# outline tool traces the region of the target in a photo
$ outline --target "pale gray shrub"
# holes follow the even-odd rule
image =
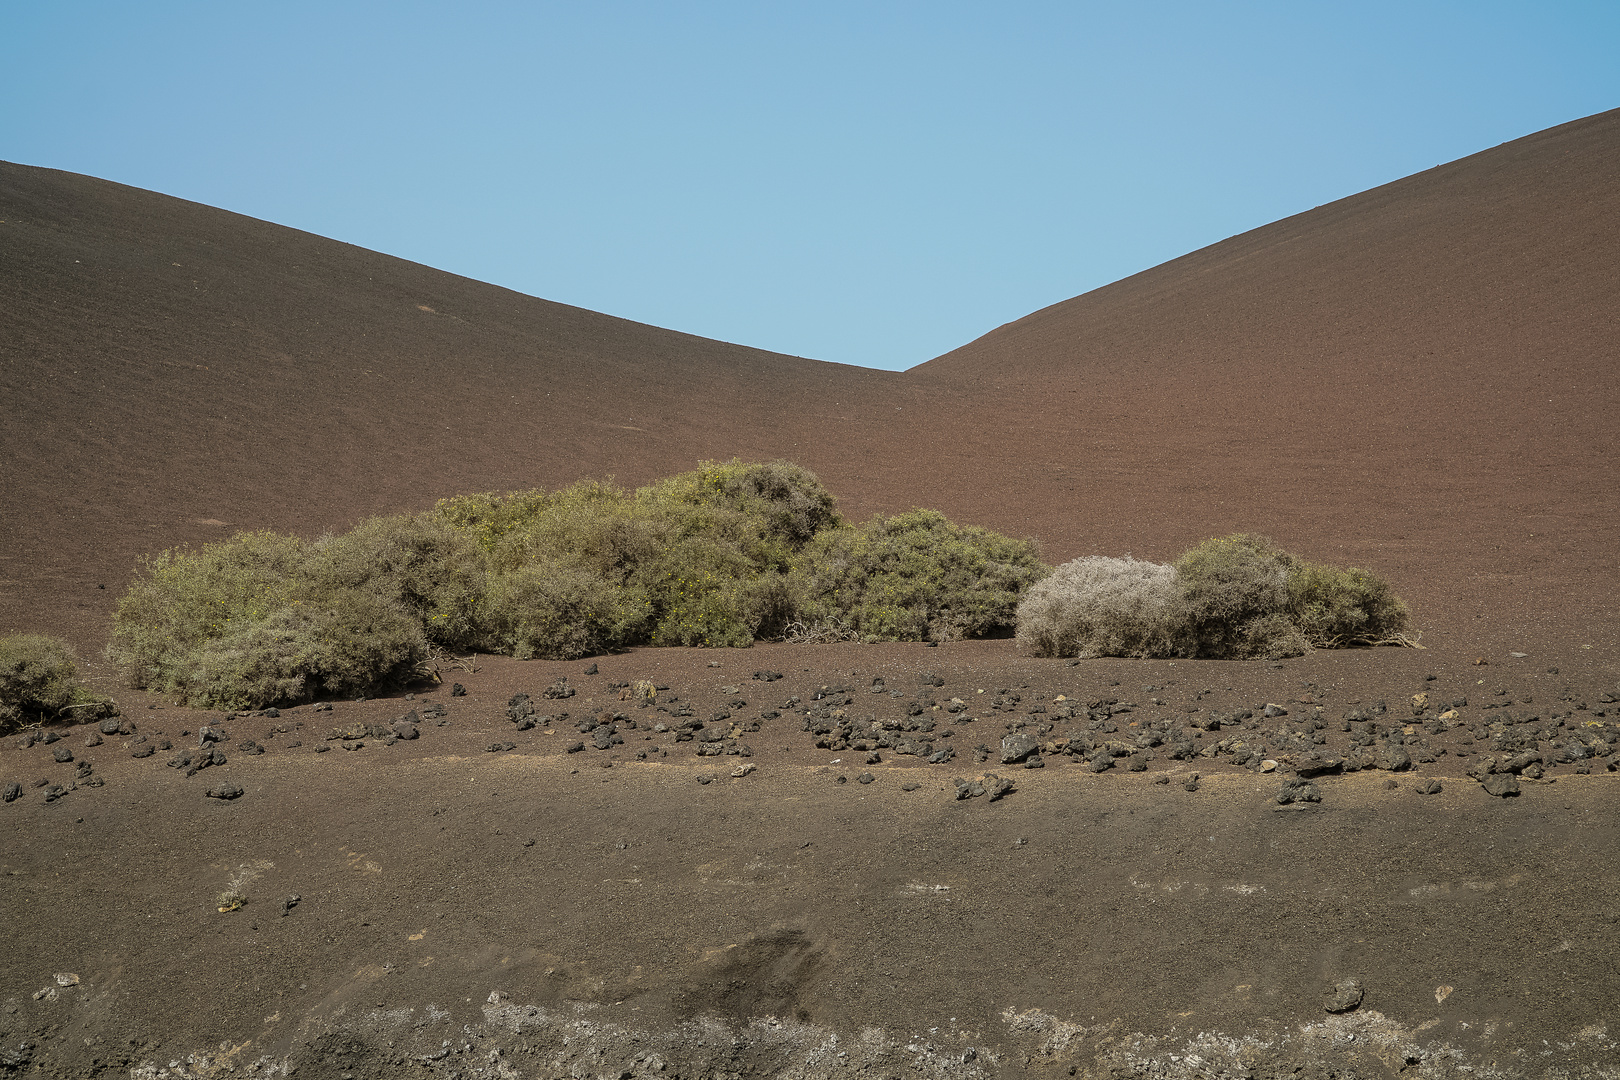
[[[1182,655],[1186,644],[1177,644],[1185,635],[1177,574],[1173,567],[1124,557],[1085,556],[1060,565],[1051,575],[1031,586],[1017,608],[1017,640],[1035,656],[1092,658],[1106,656],[1158,658]]]

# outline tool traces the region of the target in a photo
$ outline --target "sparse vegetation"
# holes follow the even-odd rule
[[[1017,610],[1018,636],[1023,645],[1039,656],[1106,656],[1151,657],[1175,655],[1177,585],[1175,568],[1134,559],[1087,556],[1060,565],[1050,576],[1033,585]]]
[[[1315,647],[1333,648],[1348,644],[1377,644],[1400,641],[1407,625],[1409,611],[1386,580],[1365,570],[1355,568],[1343,569],[1308,563],[1297,563],[1291,570],[1289,581],[1289,616]]]
[[[1176,606],[1177,635],[1185,641],[1183,655],[1229,659],[1273,659],[1301,655],[1309,645],[1303,634],[1287,616],[1289,575],[1295,559],[1261,536],[1237,534],[1207,540],[1180,556],[1174,563],[1179,594]]]
[[[246,533],[200,549],[165,552],[147,560],[117,610],[110,652],[132,684],[173,693],[190,705],[251,709],[324,696],[372,694],[433,672],[432,656],[457,648],[564,660],[634,645],[745,646],[758,639],[887,640],[978,636],[1010,630],[1019,594],[1045,572],[1031,544],[949,522],[937,512],[917,510],[848,527],[839,516],[832,496],[812,473],[788,462],[757,463],[711,463],[630,493],[608,482],[584,481],[562,490],[470,495],[444,500],[425,514],[367,519],[350,532],[309,542],[268,532]]]
[[[1030,589],[1018,610],[1018,640],[1038,656],[1198,657],[1228,659],[1279,658],[1301,654],[1307,647],[1339,647],[1355,644],[1412,643],[1404,635],[1408,611],[1385,580],[1363,569],[1344,570],[1302,561],[1261,536],[1240,534],[1208,540],[1183,554],[1172,566],[1092,556],[1068,562]]]
[[[31,634],[0,636],[0,735],[25,725],[70,715],[82,720],[116,715],[116,707],[110,699],[89,690],[79,681],[77,656],[70,644],[57,638]]]
[[[861,640],[947,640],[988,636],[1012,631],[1018,602],[1025,589],[1047,572],[1032,542],[1015,540],[980,528],[956,526],[935,510],[915,510],[896,515],[875,517],[863,525],[826,530],[808,546],[794,585],[801,617],[811,626],[845,625]]]

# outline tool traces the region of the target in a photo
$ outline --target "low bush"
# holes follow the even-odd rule
[[[116,611],[110,653],[132,685],[173,693],[189,705],[251,709],[324,695],[373,694],[408,680],[432,647],[488,649],[521,657],[568,659],[637,645],[744,646],[763,638],[824,637],[798,628],[835,626],[866,641],[981,636],[1009,629],[1020,593],[1045,572],[1032,545],[980,529],[956,526],[934,511],[917,510],[853,527],[843,524],[832,496],[812,473],[788,462],[754,464],[735,461],[700,466],[631,493],[608,482],[584,481],[561,490],[469,495],[441,501],[428,513],[367,519],[348,532],[309,542],[265,532],[245,533],[201,549],[168,551],[146,560]]]
[[[486,557],[472,536],[431,515],[372,517],[345,534],[325,536],[308,547],[296,573],[296,596],[313,599],[358,592],[417,621],[430,642],[450,649],[476,645],[480,636],[478,606],[486,585]]]
[[[1275,659],[1303,654],[1308,644],[1302,632],[1287,618],[1289,574],[1296,560],[1265,538],[1246,533],[1207,540],[1180,556],[1174,564],[1179,592],[1179,604],[1185,655],[1227,659]]]
[[[1297,563],[1291,570],[1289,582],[1289,615],[1313,646],[1332,649],[1349,644],[1374,644],[1397,639],[1406,630],[1409,615],[1406,605],[1395,595],[1389,582],[1368,571],[1356,568],[1342,569],[1317,564]]]
[[[1017,635],[1021,644],[1036,655],[1091,658],[1104,656],[1159,657],[1175,655],[1178,647],[1177,603],[1179,596],[1175,570],[1171,567],[1135,559],[1088,556],[1065,563],[1031,587],[1017,609]]]
[[[863,640],[951,640],[992,635],[1012,631],[1018,602],[1024,590],[1047,573],[1032,541],[1019,541],[980,528],[957,526],[936,511],[920,509],[823,532],[807,548],[795,575],[801,621],[812,624],[839,619]]]
[[[131,687],[177,690],[198,649],[251,623],[266,619],[292,601],[295,588],[294,577],[303,563],[306,545],[298,538],[261,531],[240,533],[229,539],[197,550],[173,549],[143,560],[134,582],[116,607],[109,654]]]
[[[18,634],[0,637],[0,734],[27,724],[68,717],[78,720],[90,720],[116,714],[116,707],[110,699],[92,692],[79,681],[77,655],[68,643],[57,638],[32,634]]]
[[[336,592],[320,600],[298,600],[259,619],[241,620],[188,654],[176,667],[164,687],[193,708],[256,709],[279,704],[293,704],[324,696],[346,697],[369,696],[405,685],[428,655],[428,644],[419,621],[363,591]]]
[[[480,612],[485,647],[521,659],[537,658],[568,659],[610,651],[644,639],[653,610],[644,590],[634,586],[621,585],[551,559],[540,559],[491,578]]]
[[[1038,656],[1126,656],[1152,658],[1274,659],[1299,655],[1308,648],[1403,641],[1408,612],[1387,581],[1361,569],[1343,570],[1302,561],[1261,536],[1239,534],[1207,540],[1182,555],[1172,566],[1090,556],[1064,564],[1030,589],[1018,609],[1018,638],[1025,647]]]

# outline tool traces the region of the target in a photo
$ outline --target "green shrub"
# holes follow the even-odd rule
[[[433,512],[438,519],[469,536],[485,551],[493,553],[505,536],[529,524],[553,505],[556,496],[536,489],[502,495],[495,493],[483,493],[452,497],[438,501]]]
[[[295,601],[261,618],[240,620],[184,657],[175,667],[170,682],[163,687],[189,706],[228,709],[256,709],[278,704],[292,704],[323,696],[369,696],[405,685],[428,654],[428,645],[419,622],[384,601],[360,591],[339,591],[319,599]]]
[[[935,510],[915,510],[890,517],[877,516],[862,525],[825,530],[805,550],[796,574],[801,616],[808,624],[841,618],[864,640],[950,640],[991,635],[1012,629],[1020,594],[1046,572],[1031,541],[1017,541],[981,528],[956,526]]]
[[[1287,619],[1289,575],[1296,560],[1265,538],[1245,533],[1203,541],[1174,562],[1180,594],[1179,604],[1188,650],[1184,655],[1226,659],[1278,658],[1301,655],[1309,645],[1302,632]]]
[[[305,546],[299,538],[262,532],[242,532],[228,540],[195,550],[173,549],[143,560],[133,584],[116,607],[109,653],[131,687],[174,690],[193,653],[207,643],[281,610],[294,598],[296,575],[304,560]]]
[[[522,635],[536,655],[555,656],[558,648],[572,653],[580,641],[613,642],[604,648],[638,644],[740,647],[780,632],[794,616],[793,594],[783,575],[816,531],[839,523],[834,499],[811,472],[789,463],[750,464],[737,462],[702,462],[698,468],[629,493],[607,482],[584,481],[550,495],[538,491],[470,496],[440,502],[434,512],[442,522],[468,532],[489,555],[491,597],[501,595],[500,604],[488,608],[486,640],[504,649],[517,640],[512,606],[518,593],[498,585],[503,576],[540,564],[554,581],[563,566],[596,577],[609,585],[636,591],[644,606],[630,603],[638,618],[609,617],[601,626],[563,645],[565,635],[550,632]],[[536,625],[553,625],[554,618],[542,615]]]
[[[592,573],[543,558],[492,578],[479,615],[488,648],[520,658],[570,659],[619,649],[644,639],[653,609],[642,588],[608,582]]]
[[[656,614],[651,627],[651,644],[666,646],[747,647],[755,638],[755,626],[751,617],[748,584],[763,572],[735,544],[701,534],[680,538],[664,547],[638,567],[632,579],[646,590]]]
[[[606,481],[582,481],[562,490],[470,495],[440,501],[430,513],[367,519],[348,532],[307,542],[266,532],[246,533],[197,550],[167,551],[145,561],[115,614],[111,653],[132,685],[173,692],[185,703],[226,708],[260,707],[326,695],[372,694],[405,682],[433,647],[482,648],[528,657],[568,659],[641,644],[743,647],[760,638],[822,636],[827,626],[871,640],[981,636],[1009,628],[1020,593],[1043,572],[1030,543],[952,524],[938,513],[923,510],[844,527],[832,496],[812,473],[788,462],[756,463],[712,462],[630,493]]]
[[[1152,658],[1176,656],[1183,647],[1176,571],[1172,567],[1126,558],[1086,556],[1064,564],[1029,589],[1017,609],[1017,636],[1020,644],[1035,656],[1087,658],[1109,656]]]
[[[476,609],[485,590],[486,559],[472,536],[431,515],[372,517],[342,535],[324,537],[308,547],[296,574],[296,595],[312,600],[352,592],[361,592],[417,621],[430,642],[450,648],[470,647],[481,638]]]
[[[727,463],[701,462],[697,470],[666,479],[637,493],[641,501],[674,509],[684,518],[682,532],[721,533],[743,548],[760,565],[784,570],[792,553],[802,550],[820,531],[841,525],[834,498],[811,472],[789,462],[750,464],[733,460]]]
[[[92,692],[79,681],[76,655],[71,645],[57,638],[32,634],[0,636],[0,734],[27,724],[70,716],[77,721],[96,719],[117,714],[116,706],[110,699]]]
[[[499,534],[486,545],[492,573],[504,573],[537,560],[559,561],[615,583],[625,583],[637,568],[667,543],[674,530],[673,522],[623,490],[606,483],[585,480],[541,500],[533,491],[513,494],[519,509],[511,512],[503,509],[489,515],[488,521],[499,523]],[[481,521],[472,526],[480,537],[494,535],[496,527]]]
[[[1297,562],[1291,569],[1288,586],[1290,617],[1314,647],[1332,648],[1353,643],[1374,643],[1396,639],[1407,628],[1408,610],[1387,581],[1368,571],[1356,568],[1342,569],[1316,564]]]

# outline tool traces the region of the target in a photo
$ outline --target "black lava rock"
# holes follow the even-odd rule
[[[1023,732],[1015,732],[1004,737],[1001,742],[1000,760],[1002,764],[1016,764],[1022,762],[1038,750],[1039,744],[1033,737]]]

